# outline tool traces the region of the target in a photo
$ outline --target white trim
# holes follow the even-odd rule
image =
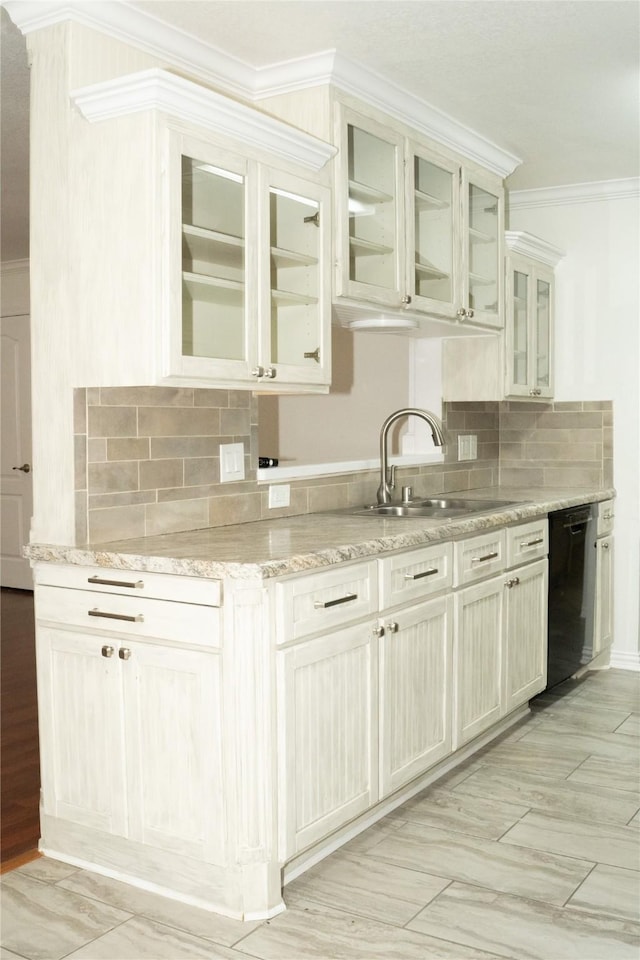
[[[612,648],[610,656],[610,667],[640,672],[640,651],[617,651]]]
[[[311,464],[271,467],[257,470],[257,483],[277,483],[281,481],[321,477],[354,473],[366,470],[380,470],[380,458],[370,460],[346,461],[331,463]],[[431,454],[424,453],[389,457],[389,463],[401,467],[416,465],[431,465],[444,462],[444,455],[438,451]]]
[[[640,196],[640,177],[614,180],[592,182],[508,192],[508,206],[510,210],[534,207],[542,207],[573,203],[580,203],[606,200],[635,198]]]
[[[266,150],[273,155],[292,161],[315,171],[320,170],[338,149],[273,117],[186,79],[156,67],[70,91],[70,99],[89,122],[97,122],[145,110],[156,109],[251,146]]]
[[[554,268],[565,255],[563,251],[548,242],[525,231],[507,231],[505,233],[505,242],[510,251],[532,258]]]
[[[92,0],[88,2],[66,2],[59,0],[5,0],[5,5],[13,21],[24,34],[68,20],[96,29],[159,58],[183,72],[196,73],[205,82],[213,84],[249,101],[257,101],[279,94],[330,83],[379,109],[503,178],[509,175],[521,162],[520,158],[493,143],[448,115],[396,85],[389,79],[330,50],[302,58],[273,64],[257,69],[122,2],[114,0]]]

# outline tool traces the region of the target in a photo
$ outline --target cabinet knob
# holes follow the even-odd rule
[[[398,632],[399,630],[399,624],[394,621],[387,623],[386,628],[390,633],[394,634]]]
[[[124,647],[119,649],[118,654],[119,658],[123,660],[128,660],[131,656],[131,649]]]
[[[373,629],[373,636],[377,638],[382,638],[385,634],[385,627],[377,625]]]
[[[262,378],[264,375],[264,368],[261,366],[255,366],[251,371],[251,376],[258,378]]]
[[[604,541],[602,544],[602,549],[604,550],[608,550],[610,545],[608,541]]]
[[[114,647],[107,645],[103,645],[101,649],[101,655],[106,658],[112,657],[114,653]]]
[[[275,367],[269,366],[264,371],[264,377],[270,379],[276,379],[277,371]]]
[[[458,318],[462,320],[466,318],[467,314],[467,310],[463,307],[462,307],[458,309],[456,314]]]
[[[519,577],[515,577],[510,579],[505,582],[505,586],[510,589],[511,589],[515,586],[517,586],[520,582]]]
[[[466,312],[467,319],[468,318],[473,318],[474,316],[474,310],[472,309],[468,309]]]
[[[15,470],[20,471],[26,474],[27,474],[31,471],[31,467],[29,463],[24,463],[23,465],[19,466],[13,466],[11,470]]]
[[[410,305],[412,302],[412,296],[410,295],[407,295],[403,296],[401,301],[403,305]]]

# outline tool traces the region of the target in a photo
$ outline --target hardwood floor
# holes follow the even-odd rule
[[[1,785],[0,790],[1,823],[0,834],[0,858],[3,872],[35,853],[39,837],[39,793],[40,787],[33,592],[2,588],[0,597],[2,668],[0,714]]]

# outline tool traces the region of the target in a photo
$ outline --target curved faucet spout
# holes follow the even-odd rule
[[[444,441],[444,435],[442,425],[438,418],[428,411],[417,408],[403,408],[391,414],[383,423],[380,434],[380,458],[381,480],[377,493],[377,500],[379,504],[389,503],[391,499],[391,492],[394,487],[394,466],[389,476],[388,463],[387,439],[390,428],[398,420],[404,417],[415,416],[425,421],[431,429],[434,445],[443,447]]]

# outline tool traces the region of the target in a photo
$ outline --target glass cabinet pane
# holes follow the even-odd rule
[[[537,278],[536,287],[536,362],[535,381],[537,387],[550,387],[550,302],[551,288],[549,282]]]
[[[182,349],[184,356],[244,360],[246,355],[245,330],[245,289],[244,276],[245,254],[245,186],[244,177],[183,155],[182,164]]]
[[[470,182],[469,187],[469,236],[468,240],[469,284],[469,307],[479,312],[498,315],[499,277],[499,202],[498,197]]]
[[[349,123],[348,128],[349,227],[349,280],[394,290],[398,287],[397,267],[396,204],[396,146]]]
[[[528,364],[529,360],[528,347],[529,340],[528,329],[528,296],[529,278],[527,274],[514,269],[513,276],[513,337],[512,376],[514,385],[525,386],[528,382]]]
[[[320,305],[319,301],[320,265],[320,209],[317,201],[273,188],[270,193],[271,342],[271,363],[301,366],[320,364]]]
[[[414,216],[415,238],[415,295],[445,302],[453,301],[453,276],[454,250],[453,227],[453,173],[421,157],[414,156]]]

